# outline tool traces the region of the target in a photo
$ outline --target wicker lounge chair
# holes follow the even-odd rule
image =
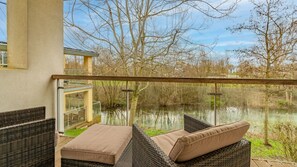
[[[190,166],[213,167],[250,167],[250,148],[251,150],[250,142],[244,139],[242,139],[238,142],[211,152],[206,154],[187,161],[178,163],[171,160],[159,146],[149,137],[136,125],[133,125],[133,144],[132,148],[133,160],[133,166],[138,167],[144,167],[142,166],[151,167],[167,167]],[[207,128],[211,127],[211,125],[200,121],[189,116],[185,115],[184,118],[184,130],[191,133],[197,131]]]
[[[55,158],[55,119],[45,119],[45,107],[37,107],[39,108],[34,108],[0,113],[0,166],[39,166],[54,166]]]

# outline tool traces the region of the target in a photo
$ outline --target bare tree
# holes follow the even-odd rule
[[[254,65],[258,66],[258,73],[260,78],[266,78],[285,77],[286,71],[283,65],[291,63],[293,53],[296,49],[297,37],[297,12],[294,5],[284,0],[250,0],[254,7],[252,13],[248,22],[236,26],[230,29],[235,32],[240,32],[246,30],[254,33],[257,38],[257,41],[255,45],[249,48],[237,50],[236,51],[241,57],[242,61],[254,62]],[[271,94],[269,92],[269,85],[265,85],[265,109],[264,132],[264,144],[269,146],[268,137],[268,126],[269,104]]]
[[[186,36],[188,31],[197,30],[202,27],[194,27],[194,21],[190,16],[194,11],[198,11],[205,16],[215,18],[220,18],[229,15],[235,8],[238,0],[217,0],[210,2],[206,0],[110,0],[75,0],[67,2],[69,11],[65,18],[65,23],[67,27],[71,28],[83,45],[88,45],[99,46],[109,48],[113,55],[119,58],[121,62],[120,68],[124,68],[126,76],[150,76],[156,64],[167,62],[170,56],[176,55],[176,51],[186,52],[198,44],[189,41]],[[137,82],[133,82],[133,93],[131,101],[129,125],[132,125],[137,106],[138,99],[140,92],[146,88],[148,84]]]
[[[120,87],[124,86],[124,82],[111,81],[93,81],[94,89],[94,95],[96,100],[100,99],[101,103],[107,106],[107,108],[111,109],[115,109],[117,107],[121,105],[121,100],[120,102],[122,92]],[[99,56],[94,58],[93,74],[96,75],[110,75],[108,76],[115,75],[123,75],[119,69],[118,70],[118,66],[120,66],[120,62],[113,58],[109,50],[101,48],[97,48],[96,50],[99,55]]]

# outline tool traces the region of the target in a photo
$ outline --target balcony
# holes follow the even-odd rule
[[[65,85],[69,86],[72,81],[83,81],[92,84],[94,96],[92,100],[100,102],[100,110],[96,110],[100,118],[95,123],[114,125],[128,125],[131,117],[131,108],[135,84],[138,84],[145,88],[139,95],[135,117],[133,121],[141,126],[148,134],[153,135],[161,134],[170,131],[183,128],[183,114],[188,114],[214,125],[218,125],[232,122],[240,120],[245,120],[252,124],[246,136],[252,143],[252,156],[253,160],[251,166],[280,165],[294,166],[294,163],[290,163],[283,146],[276,131],[276,126],[280,124],[289,122],[296,127],[297,123],[297,117],[295,100],[297,80],[275,79],[250,79],[228,78],[179,78],[157,77],[139,77],[105,76],[71,75],[53,75],[52,78]],[[86,129],[86,127],[81,128],[65,130],[65,134],[74,137],[78,135]],[[265,128],[267,122],[267,133],[268,141],[271,146],[264,146]],[[60,145],[62,145],[73,138],[65,137]],[[268,104],[266,100],[267,87],[269,88],[268,93]]]
[[[1,128],[1,138],[3,142],[0,166],[6,163],[10,166],[23,166],[31,162],[36,165],[33,161],[47,159],[50,164],[56,154],[56,166],[60,165],[60,151],[63,146],[88,128],[91,124],[130,125],[136,123],[150,136],[166,133],[173,130],[182,128],[184,122],[181,116],[185,113],[214,125],[218,125],[244,119],[252,124],[251,128],[245,137],[252,142],[252,157],[251,166],[297,166],[292,157],[291,147],[296,146],[296,133],[292,133],[296,124],[296,90],[297,80],[273,79],[200,78],[133,77],[109,76],[92,76],[92,59],[83,57],[84,64],[65,65],[65,54],[85,56],[90,57],[97,55],[92,52],[86,52],[75,49],[64,48],[63,27],[64,20],[63,11],[63,1],[46,0],[34,1],[25,0],[21,1],[8,0],[0,3],[6,7],[8,12],[3,12],[7,20],[7,38],[9,42],[8,49],[5,42],[0,44],[0,77],[1,92],[0,97],[1,112],[37,106],[43,106],[42,117],[37,122],[33,121],[34,126],[24,122],[26,129],[18,128],[23,126],[23,122],[19,125],[9,126],[10,130],[6,130],[7,127]],[[18,110],[26,116],[15,117],[5,113],[3,114],[12,119],[8,123],[16,123],[22,118],[31,119],[31,116],[26,115],[30,110]],[[146,33],[139,33],[139,43],[143,45],[151,41],[145,40],[151,35]],[[61,135],[58,145],[54,148],[54,131],[59,131]],[[129,47],[129,43],[120,42],[121,48]],[[40,126],[44,120],[49,120],[46,128]],[[152,48],[159,50],[158,44],[153,44]],[[127,39],[126,35],[121,34],[123,41]],[[144,19],[140,17],[139,23],[150,19]],[[176,30],[174,37],[181,32]],[[55,74],[63,74],[64,71],[65,75],[50,75]],[[46,138],[49,142],[44,144]],[[34,137],[28,136],[33,133]]]

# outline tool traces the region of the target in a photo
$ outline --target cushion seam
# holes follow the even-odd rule
[[[171,160],[175,161],[176,161],[180,154],[181,154],[185,147],[184,143],[182,141],[181,145],[182,143],[182,148],[178,150],[180,150],[174,158],[174,159]],[[169,153],[169,158],[171,159],[171,156],[170,155],[173,150],[178,142],[179,139],[177,139],[177,140],[172,148]]]

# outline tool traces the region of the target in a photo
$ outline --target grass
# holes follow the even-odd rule
[[[87,129],[85,128],[81,128],[83,129],[73,129],[67,130],[65,131],[65,135],[71,137],[75,137],[79,135]]]
[[[253,158],[275,159],[277,159],[284,160],[285,158],[284,152],[282,151],[282,147],[280,142],[276,140],[269,140],[269,144],[270,142],[271,146],[265,146],[263,143],[263,139],[258,136],[257,136],[249,134],[244,137],[248,140],[251,141],[252,145],[252,148],[251,153]],[[168,131],[169,130],[164,130],[149,128],[145,129],[144,130],[144,131],[147,135],[151,137],[154,136],[167,133]],[[86,130],[86,128],[82,129],[73,129],[65,131],[65,134],[66,136],[75,137],[82,133],[82,132]]]
[[[148,136],[152,137],[157,135],[164,134],[168,132],[167,130],[162,130],[158,129],[148,128],[149,129],[145,129],[144,131]]]
[[[252,157],[255,158],[274,159],[278,159],[283,160],[285,159],[285,155],[283,151],[282,150],[282,146],[280,142],[276,140],[269,140],[269,142],[271,146],[268,146],[264,145],[264,143],[263,139],[257,136],[250,135],[246,135],[245,138],[250,141],[252,146],[251,151]]]
[[[144,131],[147,135],[151,137],[154,136],[162,134],[169,132],[165,130],[161,130],[150,128],[146,129]],[[87,129],[85,128],[81,129],[73,129],[67,130],[65,131],[65,135],[71,137],[75,137],[79,135]]]

